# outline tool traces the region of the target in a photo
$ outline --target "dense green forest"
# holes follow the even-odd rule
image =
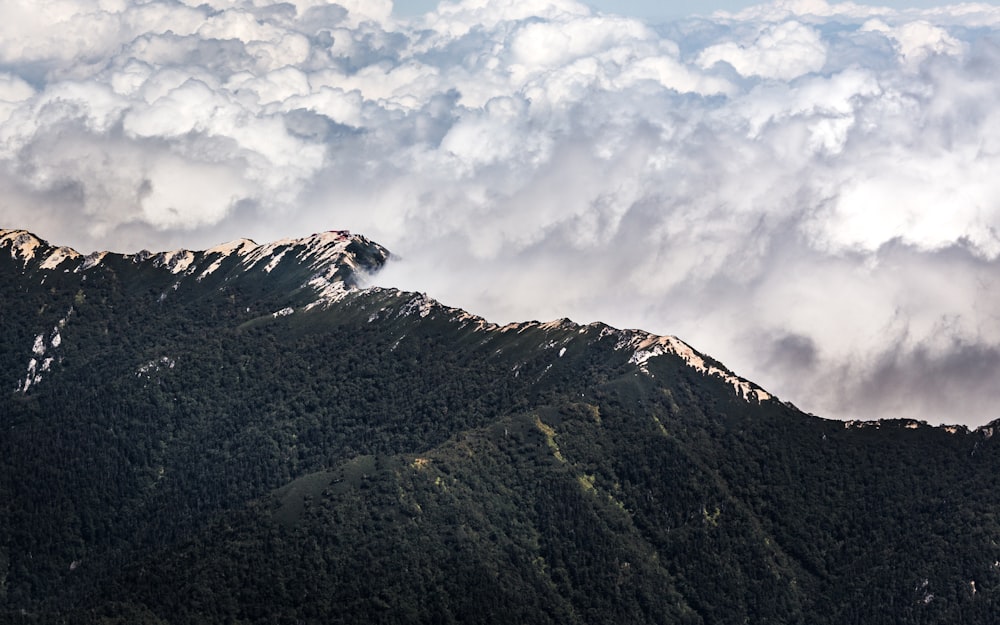
[[[0,622],[142,624],[233,623],[742,623],[863,624],[995,623],[1000,609],[1000,451],[992,429],[938,428],[907,420],[844,424],[801,413],[676,341],[594,324],[532,322],[499,327],[412,293],[360,285],[389,254],[365,238],[338,233],[266,246],[251,244],[186,255],[148,254],[55,258],[56,249],[26,233],[1,232],[0,249]]]

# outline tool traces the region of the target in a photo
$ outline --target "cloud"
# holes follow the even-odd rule
[[[921,62],[931,55],[936,54],[961,55],[966,47],[957,39],[948,34],[946,30],[923,20],[919,20],[902,24],[896,27],[891,27],[880,20],[876,19],[866,22],[860,30],[884,33],[892,39],[903,62],[914,71],[919,69]]]
[[[766,26],[752,41],[741,44],[729,41],[708,47],[697,56],[697,63],[707,69],[716,63],[723,62],[730,64],[742,76],[790,80],[806,74],[818,72],[824,67],[827,54],[826,46],[817,31],[794,20],[775,25]]]
[[[979,423],[995,416],[1000,334],[996,327],[1000,208],[1000,78],[1000,9],[982,3],[900,11],[846,2],[787,0],[654,28],[637,20],[593,11],[574,0],[467,0],[442,2],[434,12],[408,19],[393,18],[391,2],[230,0],[0,0],[0,219],[81,250],[201,247],[244,235],[264,240],[344,226],[378,239],[400,256],[378,280],[417,290],[499,321],[567,316],[679,335],[786,399],[816,413],[843,418],[893,416]]]
[[[715,14],[719,20],[732,20],[738,22],[781,22],[793,18],[805,18],[814,21],[823,21],[835,18],[855,20],[861,18],[882,15],[894,15],[898,12],[886,8],[850,2],[835,2],[831,4],[825,0],[777,0],[771,3],[763,3],[749,7],[736,13],[720,11]]]

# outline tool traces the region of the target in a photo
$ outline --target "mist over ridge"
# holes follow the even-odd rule
[[[80,250],[199,249],[244,236],[262,242],[340,227],[365,234],[396,254],[376,283],[417,290],[497,322],[565,317],[676,335],[806,411],[841,418],[902,417],[977,425],[995,418],[1000,400],[1000,330],[997,326],[998,205],[998,35],[1000,8],[982,3],[907,11],[818,0],[780,2],[655,27],[567,0],[445,2],[426,16],[393,17],[391,2],[78,1],[4,3],[0,37],[0,228],[23,228]]]

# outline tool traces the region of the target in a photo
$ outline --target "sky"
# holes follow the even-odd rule
[[[574,0],[450,0],[418,10],[379,0],[0,0],[0,228],[22,228],[77,250],[200,249],[243,236],[262,242],[341,227],[364,234],[392,249],[396,257],[372,282],[414,290],[498,322],[565,318],[676,335],[787,401],[815,414],[840,419],[909,418],[977,426],[1000,416],[1000,7],[993,4],[885,4],[792,0],[760,4],[579,3]]]
[[[737,12],[760,3],[753,0],[587,0],[584,4],[597,12],[630,16],[654,23],[694,16],[708,16],[718,11]],[[393,13],[398,16],[414,16],[433,11],[439,3],[435,0],[397,0],[394,4]],[[880,6],[899,9],[929,8],[949,5],[960,4],[961,0],[951,2],[938,0],[891,0],[876,3]]]

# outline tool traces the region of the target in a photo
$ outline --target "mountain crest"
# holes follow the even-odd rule
[[[0,623],[337,622],[628,623],[993,624],[1000,595],[1000,493],[992,477],[1000,471],[999,420],[973,432],[963,426],[934,427],[909,419],[839,423],[803,414],[676,337],[563,319],[497,325],[421,294],[359,283],[359,276],[384,264],[388,252],[364,238],[338,231],[264,244],[242,239],[201,251],[78,254],[22,231],[0,229],[0,502]]]
[[[55,247],[28,231],[0,229],[0,251],[9,250],[10,258],[21,265],[22,270],[30,269],[79,273],[91,271],[114,261],[125,261],[138,265],[148,265],[175,275],[200,282],[213,275],[228,280],[247,275],[261,274],[285,277],[279,283],[297,280],[296,287],[309,287],[317,293],[320,301],[335,299],[356,286],[361,274],[378,270],[390,256],[386,249],[363,236],[340,230],[317,233],[304,238],[288,238],[261,245],[249,239],[239,239],[200,251],[182,249],[155,253],[147,250],[126,254],[102,251],[84,255],[68,247]]]
[[[422,293],[409,293],[405,302],[399,308],[398,315],[433,319],[445,319],[463,329],[500,336],[519,337],[539,332],[547,336],[542,340],[533,335],[525,338],[525,342],[540,341],[543,349],[554,349],[562,357],[572,342],[579,340],[589,343],[612,341],[615,352],[630,354],[628,363],[637,367],[644,374],[652,378],[657,377],[650,367],[651,360],[663,356],[679,359],[687,366],[707,377],[719,379],[732,389],[743,401],[756,404],[779,399],[758,385],[738,375],[719,362],[695,349],[676,336],[655,334],[637,329],[618,329],[601,322],[582,325],[566,317],[545,322],[535,320],[499,325],[461,309],[444,305]],[[368,320],[373,321],[391,315],[385,308],[371,314]],[[392,291],[374,286],[371,291]]]
[[[635,331],[628,345],[636,350],[628,362],[638,365],[641,370],[650,375],[647,364],[650,359],[665,354],[672,354],[682,359],[692,368],[708,376],[720,378],[735,389],[738,395],[746,400],[760,402],[773,399],[773,396],[757,385],[735,374],[725,367],[705,357],[685,342],[674,336],[658,336]]]
[[[64,261],[77,259],[82,256],[76,251],[67,247],[54,247],[26,230],[12,230],[0,229],[0,249],[9,247],[11,258],[22,261],[24,267],[40,256],[44,257],[39,263],[39,269],[53,269]]]
[[[81,273],[120,263],[150,267],[174,276],[174,291],[181,283],[230,285],[247,280],[255,280],[265,291],[273,293],[293,293],[304,291],[306,295],[285,299],[278,316],[337,302],[359,287],[360,276],[379,270],[390,255],[386,249],[364,237],[342,230],[327,231],[300,238],[287,238],[264,244],[243,238],[220,244],[202,251],[178,250],[159,252],[141,251],[129,254],[97,252],[85,256],[68,247],[55,247],[26,230],[0,230],[0,250],[9,249],[10,257],[26,269],[33,266],[39,270]],[[742,399],[753,404],[776,399],[759,386],[737,375],[718,362],[702,354],[675,336],[661,336],[638,330],[620,330],[601,323],[581,325],[565,318],[547,322],[529,321],[500,326],[460,309],[446,306],[422,293],[407,293],[397,315],[446,319],[462,328],[518,338],[529,343],[537,339],[527,336],[540,332],[546,335],[543,344],[564,354],[569,343],[577,337],[585,341],[613,341],[616,352],[629,354],[628,362],[649,377],[656,377],[650,362],[662,356],[677,358],[703,375],[722,380]],[[370,321],[389,313],[387,308],[370,314]],[[395,291],[373,287],[372,291]]]

